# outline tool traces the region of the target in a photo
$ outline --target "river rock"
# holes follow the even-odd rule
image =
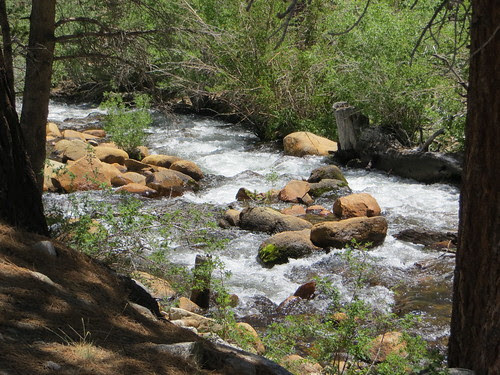
[[[101,161],[112,164],[112,163],[116,163],[124,165],[125,161],[130,156],[126,152],[120,149],[109,147],[97,146],[99,147],[95,147],[95,153],[97,157]]]
[[[281,201],[288,202],[297,203],[302,202],[302,198],[310,191],[309,183],[305,181],[292,180],[281,190],[279,194],[279,198]]]
[[[286,155],[299,156],[299,157],[307,155],[315,155],[326,156],[333,152],[337,151],[337,143],[326,138],[318,136],[309,132],[296,132],[288,135],[283,139],[284,149]]]
[[[322,179],[321,181],[314,183],[309,183],[310,189],[309,194],[314,197],[333,197],[337,198],[344,195],[349,194],[351,191],[347,184],[344,181],[332,179]]]
[[[276,264],[282,264],[288,262],[288,258],[298,259],[310,254],[314,251],[320,250],[311,242],[310,237],[311,230],[306,229],[301,231],[287,231],[276,234],[265,241],[260,246],[258,254],[258,258],[265,266],[272,266]]]
[[[416,229],[406,229],[393,236],[399,240],[419,244],[425,245],[427,247],[432,247],[437,246],[442,243],[446,243],[455,247],[457,244],[457,232],[439,232],[430,230]]]
[[[337,217],[342,218],[362,217],[364,216],[368,217],[379,216],[381,212],[380,207],[375,199],[370,194],[364,193],[360,193],[358,194],[353,194],[343,197],[337,199],[333,206],[333,212]]]
[[[83,131],[84,134],[87,134],[98,138],[102,138],[106,137],[106,133],[105,130],[101,129],[88,129]]]
[[[120,187],[115,191],[118,192],[127,192],[132,194],[136,194],[145,197],[150,198],[159,196],[160,194],[154,189],[144,185],[135,183],[130,183]]]
[[[57,156],[64,162],[68,160],[77,160],[82,158],[86,156],[88,152],[93,150],[94,148],[80,139],[74,140],[63,139],[55,143],[54,150]]]
[[[141,271],[136,271],[133,275],[135,280],[137,280],[142,283],[146,287],[148,291],[154,298],[159,299],[167,299],[173,297],[176,293],[168,281],[164,279],[157,277],[145,272]]]
[[[78,139],[84,141],[95,138],[95,137],[92,136],[87,134],[87,135],[78,131],[77,131],[69,129],[62,131],[62,135],[65,139],[72,140]]]
[[[183,160],[180,160],[173,162],[170,167],[170,169],[183,173],[191,177],[196,181],[197,181],[201,180],[204,176],[203,172],[201,170],[198,165],[191,161]]]
[[[240,220],[240,211],[234,209],[230,209],[226,211],[224,217],[227,222],[232,226],[239,226]]]
[[[298,355],[294,354],[293,355],[289,355],[283,358],[283,362],[287,364],[287,367],[293,369],[294,373],[304,375],[319,375],[323,373],[323,367],[318,363],[313,362],[305,360],[304,358]]]
[[[102,168],[103,172],[110,181],[115,177],[121,174],[120,170],[114,166],[114,165],[103,162],[102,163]]]
[[[240,215],[240,228],[249,230],[260,231],[271,233],[276,233],[286,231],[297,231],[311,228],[312,224],[307,221],[294,216],[284,215],[274,209],[265,207],[253,207],[255,208],[248,207],[243,210]]]
[[[317,246],[325,248],[327,247],[342,248],[349,244],[353,239],[360,243],[364,244],[371,243],[371,247],[377,246],[383,243],[387,232],[387,222],[385,218],[381,216],[373,217],[357,217],[335,222],[331,221],[315,224],[311,230],[311,241]]]
[[[254,328],[250,324],[243,322],[237,322],[236,325],[236,330],[242,335],[244,335],[246,341],[250,343],[257,354],[262,355],[264,354],[266,350],[258,334]]]
[[[125,172],[127,173],[120,174],[116,176],[111,179],[111,183],[115,186],[121,186],[126,185],[130,183],[135,183],[141,185],[146,185],[146,177],[138,173],[132,172]]]
[[[303,216],[306,214],[306,210],[303,206],[299,205],[293,205],[292,207],[288,207],[281,210],[280,212],[285,215],[298,216]]]
[[[44,166],[44,180],[43,191],[54,191],[58,189],[54,186],[52,182],[52,178],[56,176],[57,174],[61,173],[65,170],[66,166],[65,164],[52,160],[47,160]]]
[[[47,136],[51,136],[55,138],[61,138],[62,136],[62,134],[56,124],[52,122],[48,122],[46,125],[46,134]]]
[[[124,165],[125,165],[128,171],[137,172],[142,172],[146,170],[149,170],[153,172],[154,170],[151,166],[151,165],[132,159],[129,158],[124,161]]]
[[[201,311],[202,309],[195,303],[189,299],[185,297],[180,297],[179,300],[179,308],[195,313],[197,313]]]
[[[82,158],[67,166],[65,172],[53,177],[52,180],[53,185],[58,189],[67,192],[71,192],[83,190],[91,190],[100,189],[102,185],[111,186],[110,179],[106,176],[102,162],[95,157],[89,156]]]
[[[322,180],[327,179],[343,181],[347,185],[347,181],[344,176],[340,168],[335,165],[328,165],[326,166],[318,167],[311,172],[310,176],[307,181],[311,183],[316,183]]]
[[[175,197],[182,195],[185,190],[186,190],[187,184],[179,177],[175,171],[164,169],[151,175],[147,177],[146,181],[146,185],[151,188],[157,191],[160,195],[164,196],[168,196]]]
[[[332,214],[333,213],[322,206],[318,205],[314,205],[312,206],[307,207],[306,212],[306,214],[316,215],[323,216],[327,216]]]
[[[180,158],[175,156],[174,156],[158,154],[159,155],[151,155],[147,156],[141,160],[144,163],[161,167],[168,168],[175,162],[183,159]]]
[[[313,299],[316,291],[316,282],[313,280],[302,285],[296,290],[293,296],[299,297],[303,299]]]
[[[371,346],[369,350],[370,356],[371,363],[384,362],[389,354],[398,354],[402,356],[407,356],[406,348],[407,344],[403,340],[402,333],[393,331],[394,332],[387,332],[378,336],[372,341]]]

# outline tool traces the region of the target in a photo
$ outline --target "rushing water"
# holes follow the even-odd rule
[[[357,170],[344,170],[345,175],[353,192],[368,192],[377,199],[390,226],[385,243],[371,251],[378,274],[378,281],[363,291],[365,298],[378,308],[385,310],[396,300],[392,288],[404,282],[407,287],[402,297],[406,302],[406,310],[418,312],[433,319],[437,316],[443,317],[430,335],[436,337],[446,335],[447,307],[436,314],[428,305],[449,306],[449,275],[452,262],[444,259],[445,267],[428,267],[433,271],[421,272],[415,266],[438,260],[441,254],[425,250],[420,246],[396,240],[392,235],[406,228],[424,228],[443,231],[454,231],[457,227],[459,191],[454,187],[439,184],[427,185],[373,171]],[[240,187],[261,192],[284,186],[290,179],[306,179],[313,169],[326,163],[322,157],[307,157],[301,158],[286,156],[276,145],[262,142],[252,133],[240,126],[193,116],[156,116],[155,124],[149,132],[148,145],[153,153],[176,155],[195,162],[215,181],[197,193],[189,193],[175,200],[199,204],[208,203],[225,208],[234,203],[236,193]],[[253,302],[256,296],[262,296],[278,304],[294,292],[297,287],[315,275],[328,276],[345,293],[350,293],[344,279],[338,273],[338,251],[327,254],[321,253],[267,269],[256,262],[257,248],[269,235],[239,230],[226,248],[218,254],[232,275],[228,283],[230,290],[240,297],[239,310],[241,314],[259,314]],[[79,106],[51,104],[49,119],[61,123],[63,127],[73,127],[85,122],[85,118],[96,109]],[[197,250],[184,249],[172,255],[177,262],[188,265],[193,265]],[[421,279],[446,285],[445,290],[433,290],[428,293],[429,286],[419,287]],[[321,200],[322,204],[331,209],[333,201]]]

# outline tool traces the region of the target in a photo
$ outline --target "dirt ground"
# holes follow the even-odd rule
[[[52,256],[32,248],[35,243],[46,238],[16,230],[0,224],[0,375],[75,374],[174,374],[222,374],[222,372],[198,369],[180,358],[153,350],[154,344],[168,344],[201,340],[195,333],[177,327],[165,320],[156,320],[142,313],[128,301],[129,290],[113,271],[84,255],[55,242],[57,256]]]

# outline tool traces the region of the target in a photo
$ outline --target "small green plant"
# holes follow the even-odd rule
[[[105,117],[104,124],[104,128],[111,137],[112,141],[116,143],[118,147],[122,148],[132,156],[137,156],[137,147],[143,145],[146,139],[146,135],[145,130],[152,124],[152,117],[149,111],[151,105],[151,101],[150,97],[144,94],[136,95],[134,98],[135,109],[127,108],[126,104],[123,100],[122,95],[115,93],[108,92],[104,94],[105,99],[101,104],[101,108],[107,109],[108,113]]]

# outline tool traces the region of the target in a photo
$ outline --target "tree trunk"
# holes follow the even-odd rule
[[[30,31],[28,52],[26,62],[26,72],[21,119],[21,126],[25,139],[27,152],[36,175],[38,186],[41,192],[43,185],[43,169],[46,155],[45,144],[49,99],[51,84],[52,66],[55,42],[54,32],[55,28],[55,0],[33,0],[30,21]]]
[[[47,235],[48,231],[43,212],[41,194],[36,184],[34,175],[27,156],[24,150],[22,135],[16,111],[13,106],[15,96],[11,90],[3,57],[3,53],[0,52],[0,182],[0,222],[22,228],[29,231]]]
[[[356,150],[357,143],[361,134],[362,130],[369,126],[369,119],[363,115],[353,107],[344,102],[338,102],[333,105],[335,112],[335,117],[337,126],[339,143],[339,150],[344,151]]]
[[[10,92],[14,94],[14,84],[13,61],[13,57],[12,42],[8,17],[7,13],[5,0],[0,0],[0,25],[2,33],[4,65],[8,82]],[[13,102],[12,105],[15,110],[15,102]]]
[[[459,244],[456,263],[451,331],[449,345],[449,367],[460,367],[473,370],[479,375],[500,374],[500,197],[500,96],[499,92],[500,84],[500,8],[497,0],[474,0],[473,5],[473,17],[471,25],[471,61],[469,82],[466,139],[466,156],[460,207]]]

